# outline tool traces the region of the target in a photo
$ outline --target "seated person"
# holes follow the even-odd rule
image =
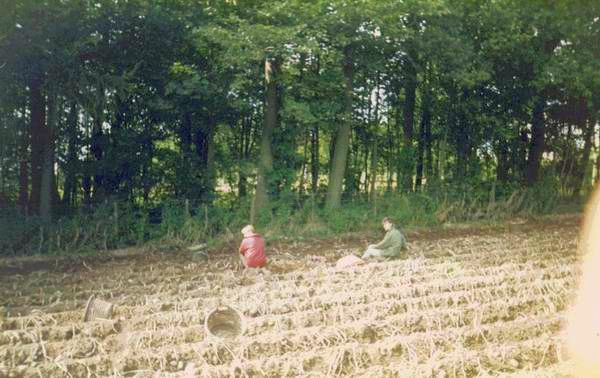
[[[257,268],[264,267],[267,261],[264,249],[265,247],[265,242],[262,236],[256,233],[252,225],[246,225],[241,231],[244,237],[239,248],[240,257],[244,268]]]
[[[407,241],[403,234],[397,229],[395,227],[391,219],[385,217],[382,222],[383,229],[387,232],[383,240],[377,244],[369,245],[367,250],[363,253],[362,259],[373,258],[405,258],[406,256]]]

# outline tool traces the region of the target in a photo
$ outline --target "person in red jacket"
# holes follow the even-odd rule
[[[244,237],[241,243],[239,250],[241,260],[245,268],[257,268],[264,267],[267,261],[264,249],[265,247],[265,242],[262,236],[256,233],[252,225],[246,225],[241,231]]]

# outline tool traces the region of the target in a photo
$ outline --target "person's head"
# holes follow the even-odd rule
[[[382,225],[385,231],[389,231],[390,230],[394,227],[394,223],[393,222],[390,218],[386,217],[382,219]]]
[[[253,226],[251,225],[246,225],[246,226],[242,228],[241,232],[244,236],[248,236],[254,234],[255,232],[255,230]]]

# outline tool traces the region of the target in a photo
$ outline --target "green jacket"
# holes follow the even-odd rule
[[[407,241],[403,234],[395,228],[393,228],[387,232],[383,240],[374,246],[377,249],[382,250],[382,256],[384,257],[393,258],[404,257],[405,253]]]

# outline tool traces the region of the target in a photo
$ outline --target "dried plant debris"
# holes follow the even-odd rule
[[[569,376],[570,362],[564,354],[564,318],[579,275],[576,222],[555,223],[471,233],[466,230],[441,237],[422,236],[411,241],[409,260],[371,263],[344,270],[335,269],[335,259],[359,251],[351,241],[318,241],[318,248],[305,241],[288,246],[278,245],[266,270],[248,272],[244,277],[237,269],[234,258],[223,258],[218,268],[189,258],[185,255],[108,261],[66,274],[56,271],[15,275],[0,283],[0,377],[127,376],[215,377],[344,376],[403,376],[446,377],[487,375],[544,376]],[[239,310],[244,320],[244,331],[225,341],[207,335],[206,317],[224,301]],[[112,319],[82,320],[82,310],[91,294],[115,304]]]

